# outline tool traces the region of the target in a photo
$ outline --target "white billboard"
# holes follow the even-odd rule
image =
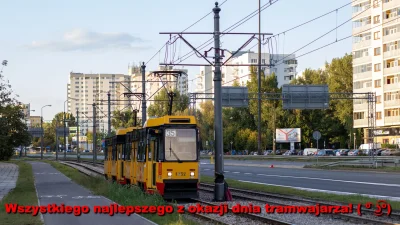
[[[276,142],[279,143],[284,143],[297,142],[301,142],[301,129],[299,128],[278,128],[280,129],[276,129]]]
[[[79,136],[79,139],[80,143],[85,142],[87,142],[87,137],[85,136]],[[73,138],[72,136],[72,141],[75,142],[76,142],[77,138],[75,135]]]

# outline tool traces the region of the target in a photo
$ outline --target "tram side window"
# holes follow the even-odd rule
[[[112,146],[112,160],[115,161],[116,159],[116,146],[115,141]]]
[[[132,144],[128,142],[126,145],[126,146],[125,150],[126,148],[125,155],[125,160],[131,160],[131,146]]]
[[[164,160],[164,149],[163,144],[162,137],[158,137],[160,138],[157,138],[157,150],[158,156],[157,160]]]

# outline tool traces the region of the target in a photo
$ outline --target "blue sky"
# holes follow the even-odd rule
[[[161,0],[143,1],[132,0],[108,1],[103,0],[67,1],[42,0],[34,1],[24,0],[18,1],[0,0],[0,22],[0,61],[8,59],[8,66],[4,68],[3,75],[10,80],[14,90],[20,96],[19,100],[25,103],[31,103],[31,108],[36,110],[32,115],[40,115],[40,108],[49,103],[53,107],[44,109],[44,120],[50,120],[58,112],[63,111],[63,104],[66,99],[68,75],[71,71],[87,73],[127,73],[128,64],[146,62],[151,58],[170,37],[166,35],[160,35],[159,32],[170,31],[180,32],[212,10],[215,0],[189,1],[179,0],[165,1]],[[350,2],[346,0],[327,1],[313,0],[298,1],[294,0],[280,0],[262,12],[262,32],[279,33]],[[277,37],[273,53],[291,53],[341,23],[351,18],[351,5],[323,18]],[[324,62],[351,52],[351,38],[298,59],[299,64],[298,71],[308,68],[320,68]],[[226,29],[258,8],[258,0],[229,0],[222,6],[221,17],[221,30]],[[222,38],[223,48],[235,50],[246,41],[246,36],[231,36]],[[187,31],[213,32],[213,16],[210,15]],[[299,55],[336,40],[336,31],[295,54]],[[231,32],[258,32],[258,16],[256,16]],[[213,36],[210,35],[186,35],[187,40],[196,47]],[[338,39],[351,35],[351,23],[349,22],[337,30]],[[164,50],[148,63],[147,70],[154,70],[165,55]],[[178,40],[175,57],[183,56],[191,50]],[[181,63],[206,63],[203,59],[194,56]],[[188,73],[192,80],[199,71],[199,67],[190,67]],[[270,0],[261,0],[262,4],[266,4]],[[263,47],[263,51],[268,51],[268,47]],[[255,39],[249,46],[256,44]],[[192,81],[189,87],[194,86]]]

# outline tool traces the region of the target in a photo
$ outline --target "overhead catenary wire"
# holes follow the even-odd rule
[[[248,15],[229,27],[222,32],[223,33],[230,32],[242,25],[249,20],[255,16],[258,15],[258,9]],[[211,44],[213,40],[213,37],[197,47],[196,49],[199,49],[199,51],[205,48]],[[192,50],[191,51],[185,54],[179,62],[180,63],[187,59],[196,54],[196,52]],[[266,9],[272,5],[273,4],[279,1],[280,0],[276,0],[274,1],[270,1],[270,2],[265,4],[262,6],[260,11],[262,11]],[[221,34],[221,37],[225,35],[223,34]]]
[[[312,41],[298,49],[284,57],[280,60],[278,62],[283,60],[291,56],[297,52],[312,44],[317,41],[324,37],[330,33],[334,31],[338,28],[353,20],[353,19],[362,14],[368,10],[370,10],[370,8],[368,8],[347,20],[334,28],[325,33]],[[378,3],[382,1],[383,0],[379,0]]]
[[[378,24],[378,25],[362,31],[358,33],[350,35],[329,43],[317,48],[305,53],[295,57],[294,59],[296,59],[314,52],[329,46],[335,44],[335,43],[343,41],[350,38],[358,35],[367,31],[369,31],[373,29],[383,25],[387,23],[389,23],[393,21],[399,19],[397,18],[392,19],[394,20],[387,21],[381,24]],[[284,64],[283,63],[283,62],[279,64],[278,65]]]
[[[345,7],[352,4],[352,2],[345,4],[339,7],[324,14],[314,18],[305,22],[295,26],[286,30],[276,34],[270,37],[280,36],[278,35],[285,34],[287,32],[291,31],[295,29],[303,26],[314,21],[324,17],[331,14],[331,13],[336,12],[336,11]],[[258,45],[256,44],[250,48],[250,50]]]
[[[191,28],[197,24],[208,16],[212,13],[214,12],[212,10],[204,16],[202,17],[198,20],[182,31],[183,32],[184,32]],[[162,49],[168,45],[168,42],[166,42],[152,57],[145,63],[146,67],[147,65],[157,54],[161,52]],[[229,0],[226,0],[224,1],[219,5],[221,6],[227,2]],[[176,37],[175,35],[174,37]]]

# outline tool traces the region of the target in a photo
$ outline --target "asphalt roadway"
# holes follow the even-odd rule
[[[400,174],[377,172],[363,172],[319,170],[309,169],[287,168],[275,168],[238,165],[232,166],[224,165],[225,178],[228,178],[250,183],[256,183],[264,185],[269,185],[287,187],[316,192],[320,192],[346,195],[353,194],[359,194],[381,199],[388,199],[400,201]],[[201,175],[214,176],[214,164],[203,162],[201,164]]]
[[[74,214],[59,213],[53,214],[43,214],[44,225],[65,225],[69,224],[80,225],[126,225],[130,224],[149,225],[153,225],[156,224],[136,214],[132,214],[128,216],[125,214],[116,214],[113,216],[106,214],[96,214],[93,212],[94,206],[109,206],[114,202],[102,196],[95,196],[88,190],[73,182],[67,177],[47,163],[37,162],[31,162],[34,174],[36,188],[40,206],[46,206],[49,204],[56,204],[60,207],[62,203],[66,206],[82,206],[87,205],[90,209],[90,213],[79,216],[74,216]]]

